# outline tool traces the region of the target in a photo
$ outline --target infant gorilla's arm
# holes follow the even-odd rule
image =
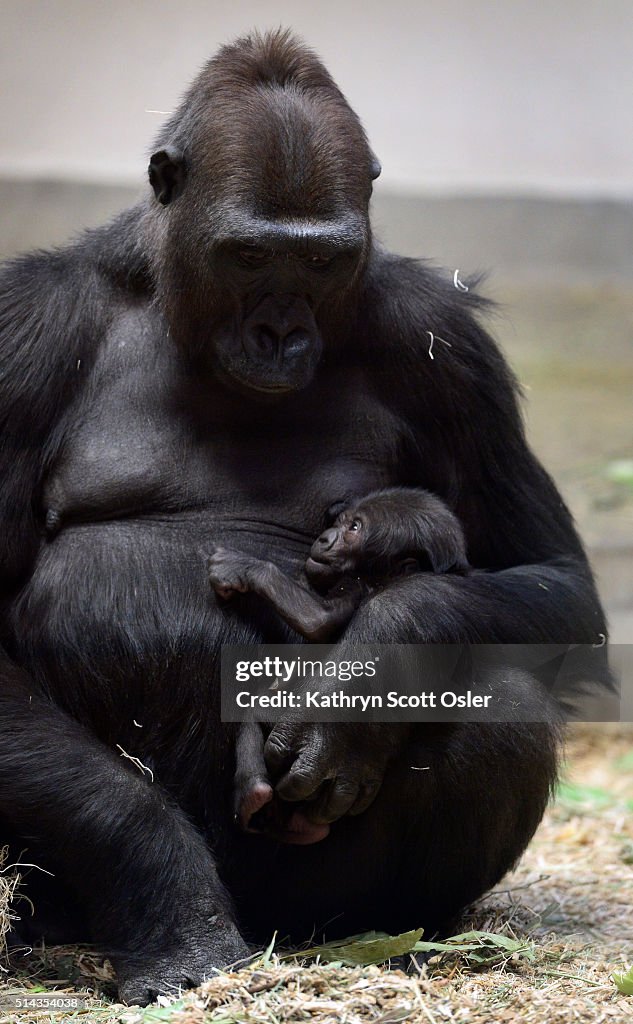
[[[463,529],[457,518],[440,498],[422,489],[391,488],[373,492],[340,513],[333,524],[314,541],[305,568],[309,582],[327,594],[323,597],[292,580],[271,563],[254,558],[241,552],[215,547],[208,560],[210,582],[221,597],[228,598],[235,592],[255,592],[268,601],[284,621],[310,642],[326,642],[347,625],[362,599],[400,575],[429,568],[436,573],[469,571]]]
[[[327,641],[346,626],[364,595],[361,585],[350,581],[340,586],[340,592],[323,597],[308,590],[285,574],[271,563],[257,559],[238,551],[217,547],[211,551],[207,564],[210,582],[219,596],[229,598],[236,592],[244,593],[249,592],[255,593],[266,599],[282,619],[308,641],[316,643]]]

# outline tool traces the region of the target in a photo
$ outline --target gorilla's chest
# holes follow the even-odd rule
[[[313,538],[321,528],[325,511],[333,502],[349,500],[398,480],[404,431],[394,415],[374,396],[361,369],[330,379],[325,372],[307,392],[267,405],[249,405],[249,399],[207,395],[200,382],[182,381],[172,360],[149,367],[137,361],[129,367],[119,354],[104,367],[97,367],[93,386],[84,391],[69,411],[63,442],[45,483],[43,501],[49,536],[69,525],[117,519],[172,516],[178,521],[190,514],[223,531],[235,528],[258,535],[258,530]]]

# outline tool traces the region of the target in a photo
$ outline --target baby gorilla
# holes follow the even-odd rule
[[[311,643],[328,642],[347,625],[361,601],[400,576],[420,571],[468,573],[470,567],[466,557],[465,538],[460,522],[441,499],[422,489],[391,488],[370,493],[354,506],[341,510],[331,526],[315,540],[305,565],[305,576],[312,589],[290,578],[272,564],[235,550],[215,547],[208,560],[210,582],[219,596],[229,598],[235,593],[255,593],[266,599],[284,621]]]
[[[253,592],[267,600],[283,620],[307,640],[315,643],[328,641],[345,628],[361,601],[398,577],[420,571],[469,573],[464,532],[458,519],[441,499],[422,489],[392,488],[370,493],[352,507],[329,509],[329,517],[335,516],[334,523],[315,540],[305,565],[306,583],[294,581],[274,565],[237,551],[216,547],[208,559],[209,579],[217,594],[226,599],[237,593]],[[242,724],[237,737],[234,794],[235,821],[246,831],[261,832],[286,843],[305,844],[317,842],[329,833],[329,825],[311,822],[301,809],[274,799],[264,760],[264,736],[259,724]]]

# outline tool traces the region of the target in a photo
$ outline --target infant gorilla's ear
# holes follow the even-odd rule
[[[394,568],[394,575],[399,576],[410,575],[418,572],[422,570],[423,566],[418,558],[409,557],[397,562]]]
[[[331,504],[326,511],[324,515],[324,527],[331,527],[339,515],[353,504],[353,499],[341,499]]]

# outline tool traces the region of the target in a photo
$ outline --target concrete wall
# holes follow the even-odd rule
[[[454,192],[587,194],[614,197],[633,196],[633,133],[631,129],[633,6],[629,0],[560,0],[544,5],[528,0],[457,0],[444,4],[406,0],[318,0],[233,0],[133,0],[2,0],[0,7],[0,175],[134,183],[143,177],[147,151],[162,115],[147,111],[169,111],[196,70],[220,43],[253,27],[288,25],[299,31],[321,54],[364,121],[383,164],[386,185]]]

